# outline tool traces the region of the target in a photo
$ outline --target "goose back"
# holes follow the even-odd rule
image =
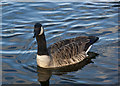
[[[55,43],[51,45],[48,49],[49,52],[51,57],[52,57],[51,60],[50,66],[53,67],[57,67],[66,66],[72,64],[74,64],[80,62],[85,59],[87,55],[86,54],[87,49],[85,48],[87,48],[91,45],[89,44],[90,40],[89,37],[85,36],[80,36],[82,37],[78,37],[70,39],[63,40]]]

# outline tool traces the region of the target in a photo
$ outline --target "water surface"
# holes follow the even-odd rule
[[[41,80],[46,81],[49,77],[50,84],[117,84],[118,82],[118,46],[118,39],[119,41],[118,34],[118,3],[107,3],[101,2],[97,3],[77,2],[54,2],[56,3],[48,2],[39,2],[35,3],[23,2],[6,2],[2,3],[2,43],[1,41],[2,47],[2,73],[3,71],[2,82],[4,84],[39,84],[40,79]],[[75,70],[67,71],[63,71],[66,70],[62,68],[63,72],[57,71],[51,72],[51,70],[45,70],[37,68],[36,60],[36,56],[37,48],[36,40],[32,38],[33,34],[33,27],[36,22],[40,22],[44,27],[45,29],[45,33],[48,47],[52,44],[56,42],[61,40],[75,37],[84,35],[87,36],[94,35],[92,36],[97,36],[101,39],[92,47],[91,51],[100,54],[94,59],[92,59],[92,63],[90,62],[84,66]]]

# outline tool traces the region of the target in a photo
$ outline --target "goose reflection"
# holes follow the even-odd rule
[[[97,58],[95,57],[99,55],[99,54],[92,52],[88,52],[89,58],[86,59],[79,63],[73,65],[65,66],[67,67],[53,68],[49,68],[51,69],[46,68],[42,68],[38,66],[37,68],[38,76],[38,81],[40,82],[41,86],[49,86],[49,83],[50,77],[53,75],[51,74],[55,75],[59,75],[68,74],[66,73],[76,71],[81,69],[86,65],[91,63],[95,63],[91,60]]]
[[[40,81],[41,86],[49,86],[49,80],[52,74],[52,70],[50,69],[42,68],[38,66],[37,65],[38,78],[39,83]]]

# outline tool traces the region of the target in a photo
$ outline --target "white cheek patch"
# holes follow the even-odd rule
[[[43,27],[41,27],[41,31],[40,31],[39,35],[42,35],[44,31]]]

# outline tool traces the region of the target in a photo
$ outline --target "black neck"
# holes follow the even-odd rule
[[[44,33],[41,35],[36,36],[37,43],[38,47],[37,54],[40,55],[48,55],[47,47],[46,42],[45,36]]]

